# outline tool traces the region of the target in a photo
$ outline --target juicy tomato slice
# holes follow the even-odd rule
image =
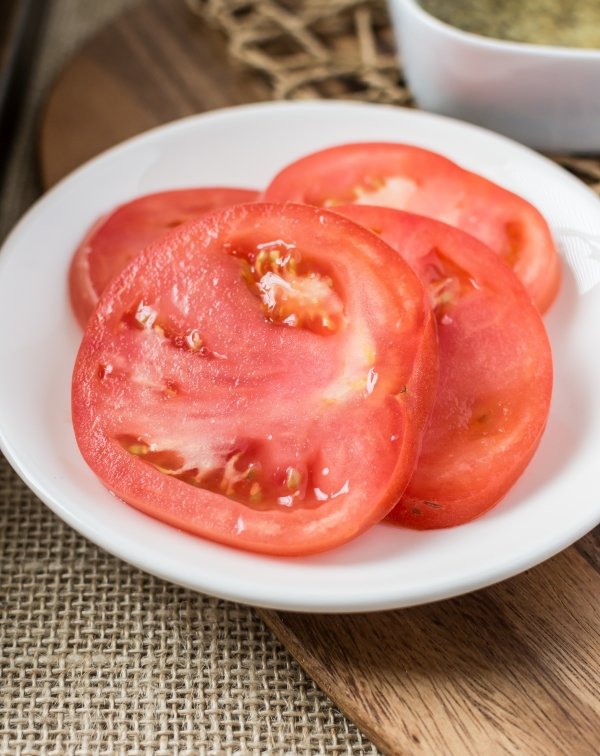
[[[525,469],[539,442],[548,416],[552,385],[552,364],[550,348],[541,317],[513,272],[477,240],[449,225],[390,209],[354,205],[340,208],[340,212],[371,229],[401,254],[426,285],[438,325],[440,379],[435,404],[416,469],[405,493],[390,515],[392,521],[419,529],[459,525],[485,512],[502,498]]]
[[[179,225],[215,209],[235,204],[253,202],[259,193],[248,189],[211,187],[168,191],[142,196],[120,206],[107,215],[101,218],[92,226],[75,252],[69,272],[69,289],[73,311],[83,328],[97,304],[100,295],[109,282],[146,246]]]
[[[435,322],[423,287],[410,267],[381,239],[340,215],[306,206],[248,203],[210,214],[177,230],[145,250],[108,286],[87,326],[74,369],[72,403],[74,429],[83,457],[111,491],[128,503],[165,522],[216,541],[259,552],[289,555],[317,552],[344,543],[381,519],[393,507],[412,474],[437,383],[437,345]]]
[[[275,177],[263,195],[265,200],[302,202],[323,207],[332,207],[348,203],[384,206],[432,217],[470,233],[500,255],[514,270],[525,286],[538,309],[543,312],[550,306],[558,290],[560,274],[559,260],[548,225],[540,213],[527,201],[478,175],[465,170],[443,156],[414,146],[391,143],[356,143],[331,148],[311,154],[289,165]]]

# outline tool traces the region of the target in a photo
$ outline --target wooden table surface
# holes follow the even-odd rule
[[[550,561],[515,578],[473,594],[427,606],[366,615],[320,616],[259,610],[262,617],[316,681],[384,752],[404,754],[598,754],[600,750],[600,530],[596,530]],[[232,104],[269,99],[268,83],[230,62],[222,38],[179,4],[164,0],[150,0],[115,22],[87,44],[60,77],[45,109],[40,136],[40,162],[44,183],[49,186],[90,156],[131,135],[174,118]]]

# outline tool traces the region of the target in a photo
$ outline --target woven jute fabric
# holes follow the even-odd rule
[[[0,466],[2,601],[0,612],[0,674],[2,689],[0,717],[0,754],[114,754],[375,753],[373,749],[305,675],[249,608],[194,593],[142,573],[95,547],[51,514],[20,482],[4,461]]]
[[[377,753],[367,739],[349,722],[302,671],[251,609],[191,592],[141,572],[102,551],[56,518],[26,487],[0,457],[0,754],[352,754]],[[401,104],[412,104],[395,57],[385,4],[377,0],[187,0],[189,5],[223,32],[231,55],[270,81],[274,98],[340,97]],[[35,166],[35,134],[40,105],[54,77],[77,45],[133,0],[52,0],[47,32],[35,62],[31,86],[10,161],[1,201],[0,238],[40,192]],[[564,163],[600,192],[600,160],[560,158]]]
[[[147,575],[99,549],[62,522],[31,493],[0,455],[0,754],[376,754],[375,749],[312,682],[250,608],[194,593]],[[56,75],[77,46],[119,11],[133,4],[132,0],[52,0],[45,36],[34,64],[32,78],[0,198],[0,239],[41,192],[37,175],[35,143],[41,106]]]
[[[188,6],[223,31],[228,40],[230,55],[265,76],[271,84],[274,98],[292,98],[339,97],[403,105],[409,103],[410,96],[399,69],[385,0],[187,0]]]

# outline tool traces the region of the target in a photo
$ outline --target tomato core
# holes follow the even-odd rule
[[[305,328],[319,334],[335,333],[342,325],[344,320],[344,306],[341,298],[336,291],[331,277],[322,272],[303,257],[295,245],[281,240],[260,243],[253,248],[230,248],[228,252],[240,260],[242,275],[252,293],[261,301],[263,311],[270,322],[291,327]]]
[[[161,449],[139,436],[120,434],[114,438],[129,454],[152,466],[155,470],[192,486],[219,494],[257,511],[277,510],[281,508],[299,507],[313,509],[322,506],[329,500],[350,492],[349,481],[345,481],[337,491],[327,492],[318,486],[314,480],[313,465],[304,463],[289,466],[268,472],[261,458],[260,444],[255,441],[241,441],[235,450],[225,456],[217,467],[207,470],[200,470],[196,467],[186,469],[183,454],[173,449]]]
[[[420,269],[421,280],[426,284],[431,306],[438,319],[444,317],[448,312],[460,299],[478,288],[477,283],[470,274],[442,253],[437,248],[433,248],[428,254],[423,257]]]

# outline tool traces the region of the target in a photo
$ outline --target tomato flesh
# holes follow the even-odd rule
[[[476,239],[443,223],[386,208],[349,205],[337,211],[373,230],[404,257],[425,284],[438,326],[440,378],[435,404],[415,472],[402,497],[388,519],[417,529],[459,525],[487,511],[503,497],[525,469],[541,438],[549,411],[552,383],[552,362],[549,344],[541,318],[514,273]]]
[[[558,290],[560,275],[559,261],[549,228],[540,213],[527,201],[480,176],[465,170],[443,156],[414,146],[390,143],[356,143],[329,148],[307,156],[287,166],[275,177],[262,196],[265,200],[301,202],[331,208],[350,203],[389,207],[431,217],[459,228],[476,237],[501,256],[513,269],[525,286],[539,310],[543,312],[550,306]]]
[[[255,201],[259,192],[247,189],[213,187],[175,190],[142,196],[120,206],[94,224],[75,252],[69,272],[69,288],[73,311],[83,328],[96,305],[100,295],[109,282],[148,244],[158,239],[174,228],[209,211],[230,205]]]
[[[303,205],[251,204],[214,212],[177,229],[138,255],[107,288],[86,329],[74,370],[72,393],[73,422],[79,447],[90,467],[118,497],[160,520],[219,542],[265,553],[292,555],[320,551],[347,542],[386,515],[402,493],[412,473],[435,392],[437,360],[435,325],[424,289],[407,264],[383,240],[336,214]],[[278,277],[265,302],[264,276]]]
[[[240,259],[244,277],[250,288],[261,301],[266,317],[274,323],[279,323],[294,327],[305,327],[318,332],[324,333],[336,331],[343,323],[343,303],[335,291],[331,279],[314,268],[314,262],[308,270],[297,251],[281,240],[275,240],[249,250],[232,249],[231,253]]]

